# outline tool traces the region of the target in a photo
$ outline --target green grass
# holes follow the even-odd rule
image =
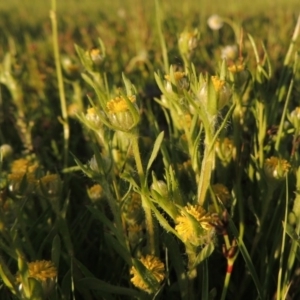
[[[300,177],[299,156],[300,123],[299,20],[298,1],[201,1],[127,1],[58,1],[16,1],[0,2],[0,124],[0,299],[283,299],[296,299],[300,297],[298,285],[300,220],[299,203]],[[207,24],[208,17],[217,13],[225,23],[219,30],[211,30]],[[234,46],[232,56],[222,61],[224,46]]]

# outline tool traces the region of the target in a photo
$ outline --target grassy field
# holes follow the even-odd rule
[[[300,214],[300,70],[299,66],[300,32],[299,1],[158,1],[68,1],[11,0],[0,4],[0,299],[56,300],[65,299],[238,299],[300,299],[299,278]]]

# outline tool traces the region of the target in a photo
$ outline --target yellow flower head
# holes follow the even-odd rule
[[[23,158],[16,160],[12,163],[11,169],[11,173],[23,173],[21,174],[30,173],[34,173],[38,166],[37,165],[32,163],[28,160]]]
[[[44,196],[57,196],[59,193],[61,189],[61,185],[62,183],[60,178],[58,174],[49,174],[42,177],[39,182],[41,191]]]
[[[176,82],[180,81],[181,79],[185,77],[185,73],[184,72],[176,71],[178,72],[174,72],[174,78]],[[169,75],[165,75],[165,79],[170,82],[171,82],[171,76]]]
[[[188,218],[182,211],[181,216],[176,218],[176,224],[175,229],[181,237],[184,242],[189,242],[198,244],[204,241],[203,237],[199,236],[195,229],[194,225],[190,218]],[[193,205],[187,204],[189,205],[185,207],[185,211],[189,214],[194,217],[204,231],[210,231],[214,230],[214,225],[219,217],[215,214],[212,214],[206,211],[202,206],[198,205]]]
[[[245,65],[241,63],[240,63],[236,65],[234,64],[228,67],[228,71],[232,73],[237,73],[241,72],[245,69]]]
[[[140,262],[150,271],[157,281],[159,284],[165,277],[165,270],[164,263],[160,261],[160,259],[154,256],[150,255],[146,255],[145,257],[141,257]],[[135,268],[136,267],[132,267],[130,271],[130,274],[134,276],[131,278],[131,282],[138,288],[145,291],[150,294],[154,292],[151,289],[145,282],[138,272]]]
[[[103,189],[101,185],[100,184],[96,184],[94,185],[88,189],[88,194],[90,198],[93,202],[99,201],[103,195]]]
[[[281,159],[273,156],[270,158],[266,159],[265,163],[264,164],[264,170],[266,175],[268,179],[272,179],[279,180],[284,179],[288,172],[291,166],[290,165],[285,159]]]
[[[107,105],[108,112],[111,114],[115,114],[120,112],[124,112],[129,110],[127,103],[123,96],[118,96],[108,102]],[[132,96],[128,96],[128,99],[133,103],[135,103],[136,99],[136,98],[133,94]]]
[[[37,261],[28,263],[28,273],[29,271],[28,277],[34,278],[39,281],[43,282],[47,280],[48,279],[55,279],[57,275],[57,270],[53,263],[50,261],[43,260],[41,261]],[[16,275],[17,282],[21,282],[21,278],[19,274]]]
[[[211,77],[215,90],[218,92],[222,89],[225,84],[225,81],[224,80],[220,80],[218,76],[211,76]]]

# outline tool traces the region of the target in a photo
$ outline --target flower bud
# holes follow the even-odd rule
[[[150,189],[156,192],[160,195],[165,198],[168,198],[169,193],[168,190],[167,183],[166,185],[165,181],[161,180],[156,180],[158,181],[153,182]]]
[[[11,156],[13,152],[13,148],[11,146],[7,144],[4,144],[0,146],[0,161],[4,159],[6,159],[10,157],[11,157]]]
[[[297,132],[298,131],[300,130],[300,106],[298,107],[297,107],[290,113],[288,119],[289,117],[289,120],[292,124],[294,128],[295,128]]]
[[[272,180],[280,180],[284,179],[288,172],[291,166],[290,165],[285,159],[281,159],[273,156],[270,158],[266,159],[265,163],[264,164],[264,171],[266,175],[267,179]]]
[[[180,36],[178,42],[179,52],[180,50],[181,55],[185,56],[189,56],[192,52],[197,46],[198,40],[198,33],[197,29],[193,31],[195,32],[185,31],[180,34]]]
[[[210,29],[214,30],[218,30],[223,27],[224,23],[222,18],[219,15],[215,14],[213,15],[211,15],[207,21],[207,23],[210,28]]]
[[[238,49],[237,45],[227,45],[221,49],[221,57],[222,59],[231,60],[235,60],[238,54]]]
[[[136,124],[136,120],[135,117],[132,112],[129,108],[127,103],[123,96],[119,96],[107,102],[108,115],[111,125],[120,128],[120,130],[124,131],[128,131],[133,128]],[[132,95],[133,96],[128,96],[128,98],[133,104],[134,108],[138,113],[138,108],[136,104],[135,105],[136,97]]]

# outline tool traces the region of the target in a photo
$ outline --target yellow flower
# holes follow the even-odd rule
[[[11,173],[22,173],[24,174],[28,172],[29,173],[34,173],[38,166],[37,165],[32,163],[28,160],[23,158],[16,160],[12,163],[11,169]]]
[[[196,245],[200,244],[204,242],[206,238],[206,233],[201,237],[195,229],[193,222],[182,211],[181,216],[176,218],[176,224],[175,229],[181,237],[183,242],[189,242]],[[185,211],[189,214],[194,217],[199,224],[203,230],[210,232],[214,229],[214,224],[216,224],[218,217],[218,215],[207,212],[202,206],[198,205],[194,205],[188,204],[188,206],[185,206]]]
[[[49,174],[44,176],[40,179],[39,184],[41,191],[42,195],[47,196],[57,196],[61,190],[61,183],[62,183],[60,178],[59,175],[55,174]]]
[[[237,73],[241,72],[245,69],[245,65],[241,63],[240,63],[236,65],[234,64],[228,67],[228,71],[232,73]]]
[[[107,108],[109,113],[111,114],[115,114],[120,112],[124,112],[128,110],[129,110],[127,103],[123,96],[118,96],[113,99],[110,100],[107,104]],[[128,99],[133,103],[135,103],[136,99],[136,98],[133,94],[132,96],[128,96]]]
[[[28,194],[30,192],[35,188],[35,184],[36,182],[34,174],[28,173],[28,174],[20,172],[16,172],[8,175],[8,187],[11,192],[16,193]],[[27,183],[24,186],[23,183]]]
[[[218,76],[211,76],[212,81],[216,91],[217,91],[217,92],[221,90],[225,84],[225,81],[224,80],[220,80]]]
[[[100,184],[96,184],[94,185],[88,189],[88,194],[90,198],[92,201],[93,202],[99,201],[103,195],[103,189],[101,185]]]
[[[57,272],[56,268],[52,262],[50,261],[43,260],[41,261],[37,261],[28,263],[29,277],[35,278],[36,279],[40,281],[46,281],[49,277],[49,279],[53,279],[57,276]]]
[[[47,280],[48,279],[53,279],[57,276],[57,272],[56,268],[52,262],[50,261],[43,260],[41,261],[36,261],[28,263],[28,275],[29,279],[30,277],[42,282]],[[21,278],[19,274],[17,274],[16,277],[17,282],[21,282]]]
[[[41,261],[37,261],[28,263],[28,276],[29,278],[33,278],[40,282],[42,285],[43,290],[46,296],[53,288],[55,281],[56,276],[57,278],[57,270],[53,263],[54,262],[43,260]],[[20,290],[22,290],[22,287],[23,283],[20,274],[17,274],[16,277],[17,282],[20,283]]]
[[[95,64],[98,65],[102,62],[104,58],[103,54],[102,54],[100,49],[96,48],[92,48],[89,52],[90,57]]]
[[[273,156],[270,158],[266,159],[265,163],[264,164],[264,170],[266,175],[268,179],[272,179],[279,180],[284,179],[288,172],[291,166],[290,165],[286,160],[282,159]]]
[[[185,74],[184,72],[176,71],[178,72],[174,72],[174,78],[176,82],[182,79],[183,77],[184,79]],[[169,75],[165,75],[165,79],[170,82],[171,82],[171,76]]]
[[[159,284],[165,277],[165,270],[164,263],[160,261],[160,259],[154,256],[150,255],[146,255],[145,257],[141,257],[140,261],[152,274],[153,276],[157,281]],[[130,274],[134,276],[131,278],[131,282],[138,288],[145,291],[150,294],[154,292],[147,284],[140,275],[138,271],[133,266],[130,271]]]

